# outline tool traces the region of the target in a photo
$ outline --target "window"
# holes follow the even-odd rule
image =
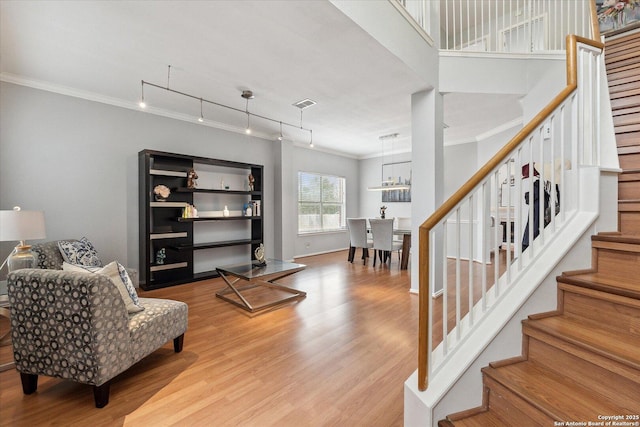
[[[298,172],[298,234],[336,231],[346,229],[345,190],[346,182],[345,178],[304,172]]]

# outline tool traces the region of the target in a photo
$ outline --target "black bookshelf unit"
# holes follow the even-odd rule
[[[263,241],[263,199],[262,194],[263,166],[238,162],[148,150],[139,152],[139,250],[140,286],[146,290],[154,289],[217,277],[215,266],[232,262],[244,262]],[[162,200],[155,200],[154,187],[162,184],[171,190],[169,197]],[[187,188],[187,175],[190,169],[194,169],[198,175],[196,188]],[[185,207],[195,205],[198,209],[198,217],[184,217]],[[253,188],[249,188],[248,174],[254,176]],[[255,207],[249,216],[245,210],[248,205]],[[224,209],[228,206],[228,212],[225,217]],[[259,205],[259,213],[255,208]]]

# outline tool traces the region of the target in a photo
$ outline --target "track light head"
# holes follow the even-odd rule
[[[141,99],[139,103],[139,107],[144,109],[147,106],[144,99],[144,82],[142,79],[141,84]]]

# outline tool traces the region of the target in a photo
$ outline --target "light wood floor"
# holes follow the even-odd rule
[[[110,403],[104,409],[95,409],[91,387],[57,379],[40,377],[37,394],[23,396],[18,373],[14,370],[0,373],[0,425],[163,426],[167,425],[218,426],[401,426],[403,418],[403,383],[416,368],[418,297],[409,293],[410,270],[399,271],[396,257],[391,267],[364,265],[359,261],[348,264],[346,251],[296,260],[309,266],[306,270],[282,280],[283,284],[307,291],[307,297],[299,302],[254,317],[214,296],[215,291],[223,288],[223,282],[218,279],[148,292],[140,292],[141,296],[178,299],[189,303],[189,325],[182,354],[175,354],[170,343],[116,378],[111,387]],[[10,358],[10,347],[1,347],[0,363]]]

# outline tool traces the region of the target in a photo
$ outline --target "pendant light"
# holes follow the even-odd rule
[[[404,190],[408,190],[411,188],[410,185],[397,182],[396,183],[394,178],[386,180],[384,176],[382,180],[380,186],[372,186],[368,187],[368,191],[381,191]],[[384,149],[386,140],[391,140],[391,165],[392,169],[391,176],[392,178],[394,176],[393,169],[393,141],[399,136],[398,132],[386,135],[380,136],[379,139],[382,143],[382,165],[384,165],[385,150]]]

